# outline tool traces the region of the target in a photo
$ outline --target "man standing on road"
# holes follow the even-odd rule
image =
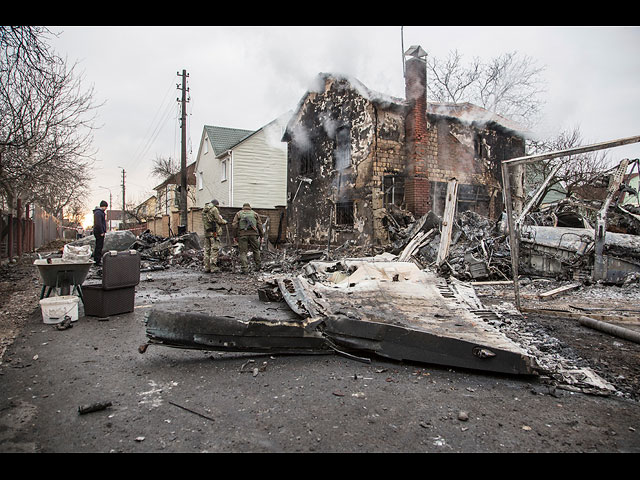
[[[238,244],[239,250],[239,256],[243,273],[248,273],[248,263],[247,256],[249,247],[252,252],[256,270],[260,270],[261,266],[261,262],[260,247],[263,237],[262,227],[259,216],[256,212],[252,210],[249,203],[245,203],[242,209],[235,214],[232,225],[234,236]]]
[[[221,225],[226,225],[227,221],[221,216],[217,207],[219,204],[218,200],[214,199],[209,203],[205,204],[203,211],[203,223],[205,232],[204,255],[204,273],[219,272],[218,263],[218,255],[220,247],[220,236],[222,232]]]
[[[93,211],[94,217],[93,234],[95,238],[94,261],[96,266],[101,266],[102,252],[106,230],[106,220],[105,211],[109,204],[104,200],[100,202],[100,207],[96,207]]]

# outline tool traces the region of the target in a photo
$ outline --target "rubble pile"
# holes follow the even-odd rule
[[[461,280],[502,280],[509,279],[511,270],[508,236],[504,231],[500,222],[494,222],[472,211],[463,211],[454,218],[454,225],[448,257],[438,269],[442,275],[451,275]],[[406,228],[390,230],[393,242],[388,250],[404,260],[410,259],[423,268],[435,267],[441,240],[441,230],[442,220],[431,211],[419,219],[407,224]],[[423,239],[416,249],[409,255],[405,253],[412,239],[421,235]]]
[[[174,237],[164,238],[153,234],[148,230],[137,237],[135,242],[129,247],[140,252],[143,268],[145,270],[154,270],[167,268],[172,265],[180,265],[186,267],[196,267],[202,265],[203,253],[197,233],[189,233]]]
[[[542,206],[526,215],[525,223],[530,225],[560,227],[583,228],[591,229],[596,224],[598,211],[601,207],[602,202],[581,200],[574,198],[568,198]],[[631,204],[625,205],[616,204],[607,211],[608,231],[633,235],[640,235],[640,207]]]
[[[506,220],[492,221],[472,211],[459,212],[454,218],[448,253],[442,262],[437,262],[438,254],[442,247],[442,219],[430,211],[420,219],[407,222],[408,217],[395,210],[387,214],[388,219],[402,218],[405,223],[403,229],[398,221],[388,221],[391,244],[387,250],[397,255],[399,261],[412,261],[423,268],[434,268],[443,276],[451,275],[460,280],[469,281],[503,281],[512,279],[511,254]],[[531,211],[524,217],[520,233],[518,270],[522,275],[548,277],[558,280],[590,281],[595,259],[594,227],[601,204],[596,201],[591,203],[566,199]],[[626,284],[637,282],[640,277],[640,220],[640,207],[614,204],[607,213],[607,230],[603,253],[607,266],[607,283]]]
[[[443,241],[443,219],[431,211],[419,218],[395,205],[387,205],[381,222],[387,230],[389,243],[385,245],[359,245],[352,240],[330,248],[319,245],[312,249],[298,249],[289,244],[280,244],[277,249],[267,240],[262,247],[262,271],[275,274],[295,272],[311,261],[332,261],[347,258],[373,257],[381,254],[394,255],[397,261],[411,261],[423,269],[434,269],[443,277],[453,276],[457,280],[483,282],[512,280],[511,251],[506,216],[495,222],[473,211],[462,211],[453,216],[450,240]],[[586,281],[590,279],[594,263],[594,228],[602,202],[596,200],[586,201],[572,197],[531,209],[521,221],[518,271],[525,276],[554,278],[558,280]],[[110,232],[105,239],[105,250],[135,249],[140,252],[144,271],[166,269],[173,265],[197,269],[203,266],[203,249],[197,233],[190,233],[168,238],[157,236],[148,230],[136,237],[129,232]],[[615,261],[607,265],[609,279],[618,284],[627,284],[640,282],[640,208],[633,205],[621,205],[614,203],[607,211],[607,240],[602,253]],[[237,246],[223,243],[219,255],[218,265],[223,272],[236,272],[239,267]],[[83,239],[78,244],[86,243],[91,240]]]
[[[198,269],[203,267],[204,252],[198,234],[194,232],[187,233],[179,236],[166,238],[153,234],[148,230],[138,236],[133,244],[129,247],[140,252],[144,272],[145,271],[160,270],[176,266]],[[263,270],[276,272],[293,270],[298,262],[305,257],[305,253],[284,250],[277,250],[270,245],[266,245],[261,251]],[[233,245],[227,245],[223,244],[219,250],[218,265],[222,271],[234,272],[239,264],[237,247]]]
[[[499,223],[492,223],[486,218],[472,211],[467,211],[460,214],[455,220],[455,225],[448,259],[441,268],[442,273],[450,273],[460,280],[503,280],[511,278],[511,255],[508,240],[508,235],[502,231]],[[437,253],[438,244],[431,242],[431,258],[435,258],[433,252]]]

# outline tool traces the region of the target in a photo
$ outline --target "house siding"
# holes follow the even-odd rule
[[[286,204],[286,193],[287,157],[286,144],[278,140],[274,142],[269,128],[277,128],[280,134],[279,126],[275,125],[266,127],[238,145],[233,150],[232,172],[233,198],[231,207],[242,207],[243,203],[248,202],[255,208],[273,208],[277,206]]]
[[[203,131],[196,166],[196,172],[202,172],[203,180],[203,188],[196,191],[196,206],[202,208],[214,198],[219,201],[221,207],[241,207],[243,203],[248,202],[257,208],[272,208],[286,204],[287,147],[282,140],[282,127],[286,117],[277,119],[244,139],[237,144],[229,147],[231,154],[226,156],[225,151],[218,151],[217,158],[206,127]],[[222,162],[227,159],[227,179],[222,181]],[[208,146],[208,152],[204,154],[206,141]],[[223,131],[222,127],[214,127]]]
[[[201,208],[214,198],[219,201],[221,205],[228,206],[230,205],[229,181],[221,181],[221,159],[216,158],[213,148],[205,132],[203,132],[198,159],[196,165],[196,174],[202,171],[203,183],[203,188],[196,191],[196,206]],[[205,154],[204,142],[207,142],[208,152]]]

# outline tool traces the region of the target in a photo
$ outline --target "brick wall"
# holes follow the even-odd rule
[[[412,106],[406,118],[406,164],[405,201],[408,209],[418,216],[424,215],[430,209],[430,191],[428,177],[430,173],[430,168],[435,164],[438,152],[436,140],[438,136],[430,129],[426,113],[427,100],[426,93],[426,64],[424,60],[417,58],[410,58],[405,63],[406,97]]]
[[[384,112],[380,111],[379,114],[378,124],[379,124],[375,146],[375,152],[373,160],[372,180],[374,188],[382,189],[384,176],[392,174],[405,174],[405,155],[404,144],[405,134],[402,115],[389,112]]]
[[[456,178],[461,183],[471,184],[478,183],[484,183],[488,180],[482,177],[483,171],[479,163],[475,161],[473,148],[472,144],[464,145],[451,134],[452,125],[451,120],[441,119],[431,121],[436,134],[438,145],[438,152],[437,161],[434,160],[429,163],[429,179],[438,182],[447,182],[452,178]]]

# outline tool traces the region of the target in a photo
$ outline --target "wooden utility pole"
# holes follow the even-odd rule
[[[125,213],[126,209],[125,196],[125,171],[123,167],[122,174],[122,228],[125,229],[126,227],[126,220]]]
[[[178,85],[178,88],[182,90],[182,98],[177,100],[181,102],[181,131],[182,135],[181,156],[181,168],[180,203],[180,226],[186,229],[187,223],[187,180],[186,157],[186,103],[188,102],[187,95],[186,78],[189,76],[184,68],[181,75],[178,71],[178,75],[182,77],[182,86]]]

